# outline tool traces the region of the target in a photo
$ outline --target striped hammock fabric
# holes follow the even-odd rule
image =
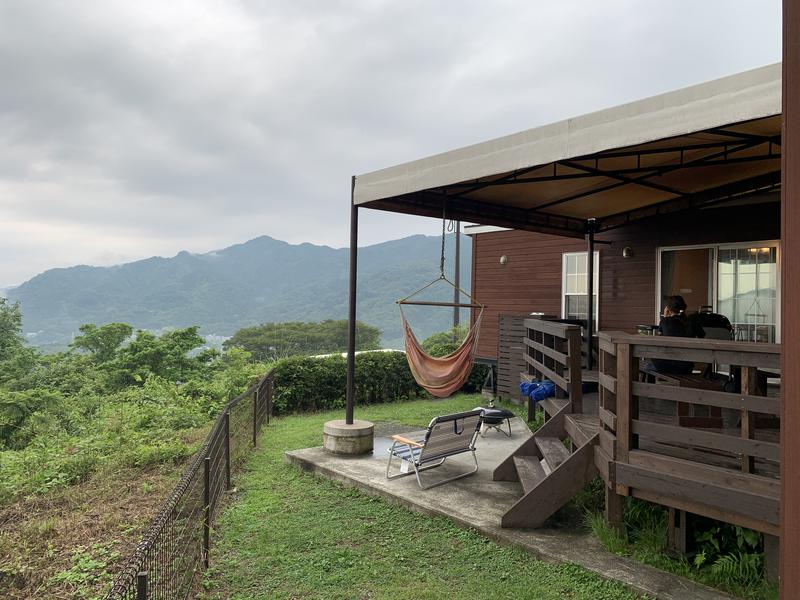
[[[417,383],[434,396],[440,398],[448,397],[460,389],[465,383],[471,372],[478,339],[478,335],[482,314],[482,310],[459,348],[448,356],[442,357],[433,357],[425,353],[401,310],[405,341],[406,355],[410,369]]]

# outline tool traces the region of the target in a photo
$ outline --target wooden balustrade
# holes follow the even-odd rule
[[[563,406],[563,398],[568,398],[569,406],[567,412],[581,413],[582,407],[581,350],[582,352],[581,329],[579,325],[565,323],[538,318],[529,318],[524,321],[526,333],[524,341],[525,349],[523,358],[527,366],[527,372],[520,375],[529,381],[544,379],[552,381],[556,387],[556,402],[546,401],[542,403],[546,417],[560,411]],[[529,401],[529,420],[532,420],[533,403]]]
[[[606,516],[612,525],[622,528],[622,498],[634,496],[678,510],[702,515],[747,527],[778,536],[780,487],[779,472],[780,451],[779,434],[780,397],[776,390],[763,385],[768,375],[773,380],[780,377],[780,345],[771,344],[634,335],[614,332],[600,332],[599,337],[599,406],[600,436],[595,451],[595,462],[606,484]],[[701,382],[701,375],[677,376],[671,385],[650,382],[640,369],[644,361],[653,358],[684,361],[723,367],[730,373],[740,373],[740,390],[724,384],[726,377],[719,375],[714,384]],[[697,407],[712,407],[724,414],[723,425],[717,428],[691,427],[682,424],[677,408],[679,404]],[[675,406],[674,417],[660,408],[664,405]]]

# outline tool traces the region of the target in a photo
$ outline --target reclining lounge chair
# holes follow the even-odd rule
[[[427,489],[465,477],[474,473],[479,469],[475,452],[475,442],[483,420],[483,410],[464,412],[432,418],[423,440],[414,440],[402,435],[392,435],[393,443],[389,450],[389,456],[386,473],[387,479],[394,479],[415,473],[420,488]],[[474,469],[433,483],[423,484],[419,473],[442,465],[447,458],[470,451],[475,464]],[[402,460],[399,474],[389,475],[394,456]]]

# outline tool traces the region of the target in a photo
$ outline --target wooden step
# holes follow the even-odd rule
[[[530,383],[534,381],[535,381],[535,377],[525,372],[521,372],[519,373],[520,377],[520,381],[521,383],[525,382]]]
[[[536,444],[541,452],[544,459],[551,470],[555,470],[560,465],[570,457],[570,451],[564,445],[561,440],[555,437],[536,437]]]
[[[552,416],[560,411],[569,404],[569,400],[565,399],[553,398],[547,398],[539,402],[539,403],[548,415]]]
[[[546,475],[538,457],[534,456],[514,456],[513,460],[523,489],[526,494],[536,486]]]
[[[541,527],[552,514],[567,502],[598,474],[594,462],[595,446],[598,442],[599,434],[595,434],[587,443],[568,456],[562,466],[540,481],[538,485],[519,499],[515,504],[506,511],[501,520],[502,527],[530,528]],[[558,439],[545,437],[547,447],[555,448],[558,453],[556,443],[566,450]],[[541,441],[537,439],[537,445]]]
[[[588,442],[599,430],[599,417],[596,415],[574,414],[565,414],[564,426],[567,433],[578,448]]]

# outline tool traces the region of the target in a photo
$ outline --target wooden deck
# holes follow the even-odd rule
[[[600,332],[600,414],[604,415],[597,456],[607,487],[607,516],[612,523],[622,526],[622,496],[633,496],[682,510],[751,528],[772,535],[779,535],[780,481],[780,431],[775,425],[782,399],[759,387],[758,368],[776,369],[779,365],[780,345],[646,336]],[[698,363],[730,365],[741,370],[741,391],[729,392],[709,386],[698,388],[681,384],[663,385],[639,381],[639,362],[651,358],[686,360]],[[716,409],[723,414],[719,427],[690,427],[683,424],[677,408],[682,404]],[[665,405],[676,407],[673,412],[664,410]]]
[[[524,380],[549,379],[556,384],[556,396],[537,403],[545,411],[546,425],[534,437],[548,435],[569,443],[575,453],[592,445],[593,465],[606,484],[606,515],[613,526],[622,527],[622,497],[632,496],[665,505],[673,510],[686,511],[751,528],[770,535],[779,535],[780,491],[780,392],[775,386],[765,387],[762,370],[774,374],[780,365],[780,345],[646,336],[601,332],[599,336],[599,370],[580,369],[580,327],[541,319],[526,319],[524,347],[525,372],[519,376]],[[699,380],[699,376],[664,378],[656,383],[640,381],[640,362],[652,358],[690,361],[696,363],[724,365],[741,372],[741,391],[725,391],[722,385]],[[531,443],[517,452],[520,469],[525,469],[523,457],[542,457],[550,451],[548,442]],[[540,517],[534,499],[529,502],[533,516],[527,522],[519,511],[507,520],[517,526],[535,526]],[[584,462],[563,460],[557,469],[572,465],[576,481],[587,477]],[[574,482],[567,477],[549,492],[561,501]],[[519,476],[508,462],[495,473],[501,478]],[[583,383],[597,382],[599,393],[583,393]]]

